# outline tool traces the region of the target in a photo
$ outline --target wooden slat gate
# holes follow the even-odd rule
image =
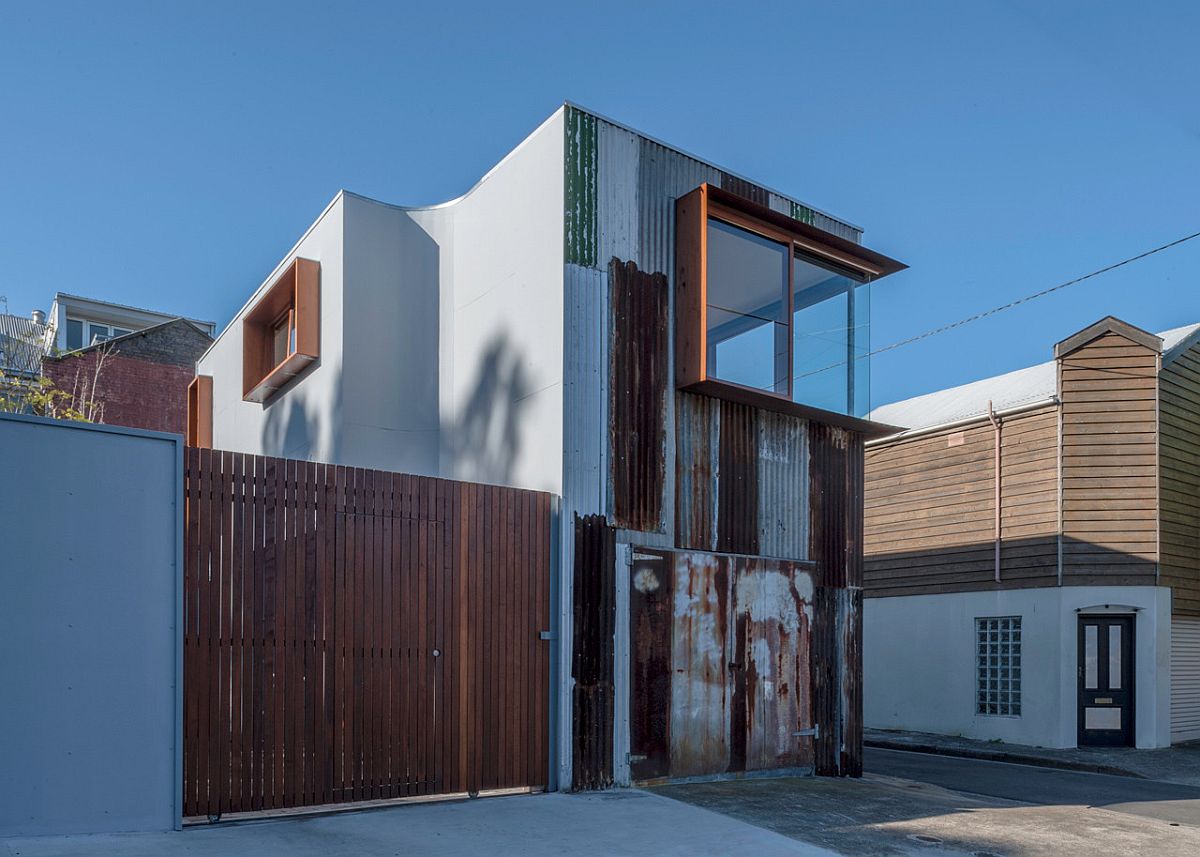
[[[538,633],[550,629],[551,496],[536,492],[203,449],[186,450],[186,513],[184,715],[184,815],[199,816],[312,805],[546,785],[549,765],[549,644]]]

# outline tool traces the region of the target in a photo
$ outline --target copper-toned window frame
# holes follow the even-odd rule
[[[313,260],[297,258],[271,285],[243,318],[243,400],[262,404],[319,357],[319,288],[320,264]],[[275,362],[273,334],[278,322],[286,314],[290,320],[287,353],[282,361]],[[294,348],[292,344],[292,328],[294,328]]]
[[[189,447],[211,448],[213,443],[213,421],[212,376],[198,375],[190,382],[187,392],[187,409],[185,442]]]
[[[675,328],[676,386],[739,401],[753,400],[777,410],[784,403],[795,407],[788,410],[809,410],[829,417],[835,414],[791,401],[793,382],[793,335],[789,329],[787,392],[753,388],[707,375],[707,230],[710,217],[791,247],[787,288],[788,298],[787,315],[789,326],[793,321],[794,297],[793,282],[794,262],[798,255],[865,282],[874,281],[908,267],[902,263],[707,183],[676,200],[676,237]],[[865,421],[841,414],[856,423]]]

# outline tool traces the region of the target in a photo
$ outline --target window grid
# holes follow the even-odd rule
[[[976,619],[976,640],[977,686],[976,708],[977,714],[1005,716],[1021,716],[1021,617],[986,617]]]

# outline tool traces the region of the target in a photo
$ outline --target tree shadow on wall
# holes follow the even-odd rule
[[[337,380],[329,394],[318,401],[313,397],[286,393],[305,379],[318,366],[318,362],[292,381],[274,400],[267,403],[261,429],[262,448],[268,455],[286,458],[324,462],[337,462],[340,449],[340,439],[333,423],[342,405],[341,380]]]
[[[521,355],[505,334],[497,334],[483,351],[479,359],[471,393],[451,424],[443,427],[446,460],[450,466],[446,468],[457,478],[494,484],[511,485],[515,469],[515,461],[521,446],[521,417],[529,396],[534,392],[531,380],[521,361]]]

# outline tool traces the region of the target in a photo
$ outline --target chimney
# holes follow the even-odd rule
[[[45,312],[39,309],[34,309],[31,314],[31,318],[34,323],[38,325],[44,325],[46,321],[46,316]]]

